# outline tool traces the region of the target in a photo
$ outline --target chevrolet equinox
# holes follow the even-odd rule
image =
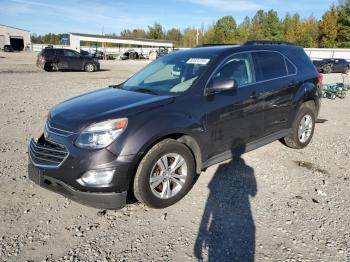
[[[320,105],[320,89],[321,77],[302,48],[285,42],[263,41],[251,41],[239,46],[209,46],[174,52],[158,59],[145,67],[122,84],[111,86],[72,98],[55,106],[49,113],[42,135],[37,139],[32,139],[29,143],[29,178],[41,186],[59,193],[85,204],[99,208],[118,209],[125,205],[128,191],[140,201],[153,208],[164,208],[177,202],[189,192],[197,175],[210,166],[232,158],[240,152],[247,152],[277,140],[292,148],[299,149],[306,147],[312,138]]]

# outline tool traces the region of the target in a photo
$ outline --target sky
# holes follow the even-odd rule
[[[239,24],[247,16],[252,17],[260,9],[268,10],[275,9],[282,18],[287,12],[292,13],[298,12],[304,18],[312,15],[319,19],[335,0],[295,0],[291,1],[275,0],[152,0],[94,0],[45,0],[0,0],[0,24],[7,25],[29,30],[33,33],[39,34],[54,33],[66,33],[70,32],[98,34],[105,33],[119,33],[124,29],[131,29],[138,28],[147,29],[147,26],[159,22],[165,29],[178,28],[183,29],[190,26],[199,28],[203,25],[208,26],[218,19],[226,15],[232,15]]]

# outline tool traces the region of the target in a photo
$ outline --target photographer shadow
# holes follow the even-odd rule
[[[254,261],[255,251],[255,226],[250,205],[250,197],[254,197],[257,192],[257,187],[254,175],[254,169],[247,165],[240,155],[244,152],[244,148],[237,152],[232,153],[235,157],[228,163],[221,164],[218,168],[208,186],[210,191],[199,229],[194,249],[194,253],[198,261],[238,261],[242,262],[249,261]],[[207,259],[202,257],[207,253]]]

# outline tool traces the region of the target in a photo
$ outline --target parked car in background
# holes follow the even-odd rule
[[[85,57],[93,57],[93,55],[89,52],[84,50],[80,50],[80,54]]]
[[[306,147],[312,139],[320,106],[322,78],[302,48],[289,44],[270,41],[255,41],[239,46],[204,47],[175,52],[159,58],[123,83],[84,94],[59,104],[50,110],[43,133],[38,139],[32,139],[29,144],[29,178],[41,186],[79,201],[96,207],[117,209],[125,206],[127,194],[132,192],[138,200],[153,208],[164,208],[175,203],[184,197],[192,187],[197,175],[210,166],[232,158],[277,140],[291,148],[300,149]]]
[[[349,63],[344,59],[324,59],[322,60],[314,60],[313,62],[315,66],[320,73],[326,73],[324,74],[333,73],[343,73],[347,74],[349,71],[349,67],[350,69]]]
[[[126,60],[130,59],[131,60],[135,59],[139,59],[140,56],[138,52],[132,49],[131,49],[129,50],[128,50],[121,55],[120,58],[122,60]]]
[[[14,52],[14,50],[12,46],[10,45],[4,45],[3,50],[5,52]]]
[[[109,60],[113,60],[116,58],[111,54],[105,54],[105,53],[101,51],[97,51],[97,52],[92,53],[92,55],[94,58],[102,60],[102,59]]]
[[[98,60],[92,57],[82,55],[82,54],[73,50],[68,49],[50,48],[45,48],[38,54],[37,59],[37,66],[47,71],[60,70],[82,70],[88,72],[92,72],[100,70],[100,64]]]

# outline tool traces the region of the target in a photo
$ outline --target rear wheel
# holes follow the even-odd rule
[[[167,139],[159,143],[149,150],[140,163],[135,176],[133,186],[134,194],[137,199],[148,206],[155,208],[164,208],[174,204],[184,197],[192,187],[195,176],[196,176],[194,159],[190,150],[183,144],[174,140]]]
[[[349,66],[347,66],[344,71],[343,73],[346,74],[348,74],[349,70]]]
[[[310,142],[313,136],[316,118],[315,113],[315,107],[314,103],[310,101],[303,104],[300,108],[299,112],[296,117],[294,122],[290,133],[287,137],[283,138],[282,142],[289,147],[296,149],[301,149],[307,146]]]
[[[84,68],[86,72],[94,72],[95,70],[95,66],[91,63],[87,63]]]
[[[44,70],[48,72],[52,72],[53,71],[53,67],[51,63],[45,63],[44,68]]]

